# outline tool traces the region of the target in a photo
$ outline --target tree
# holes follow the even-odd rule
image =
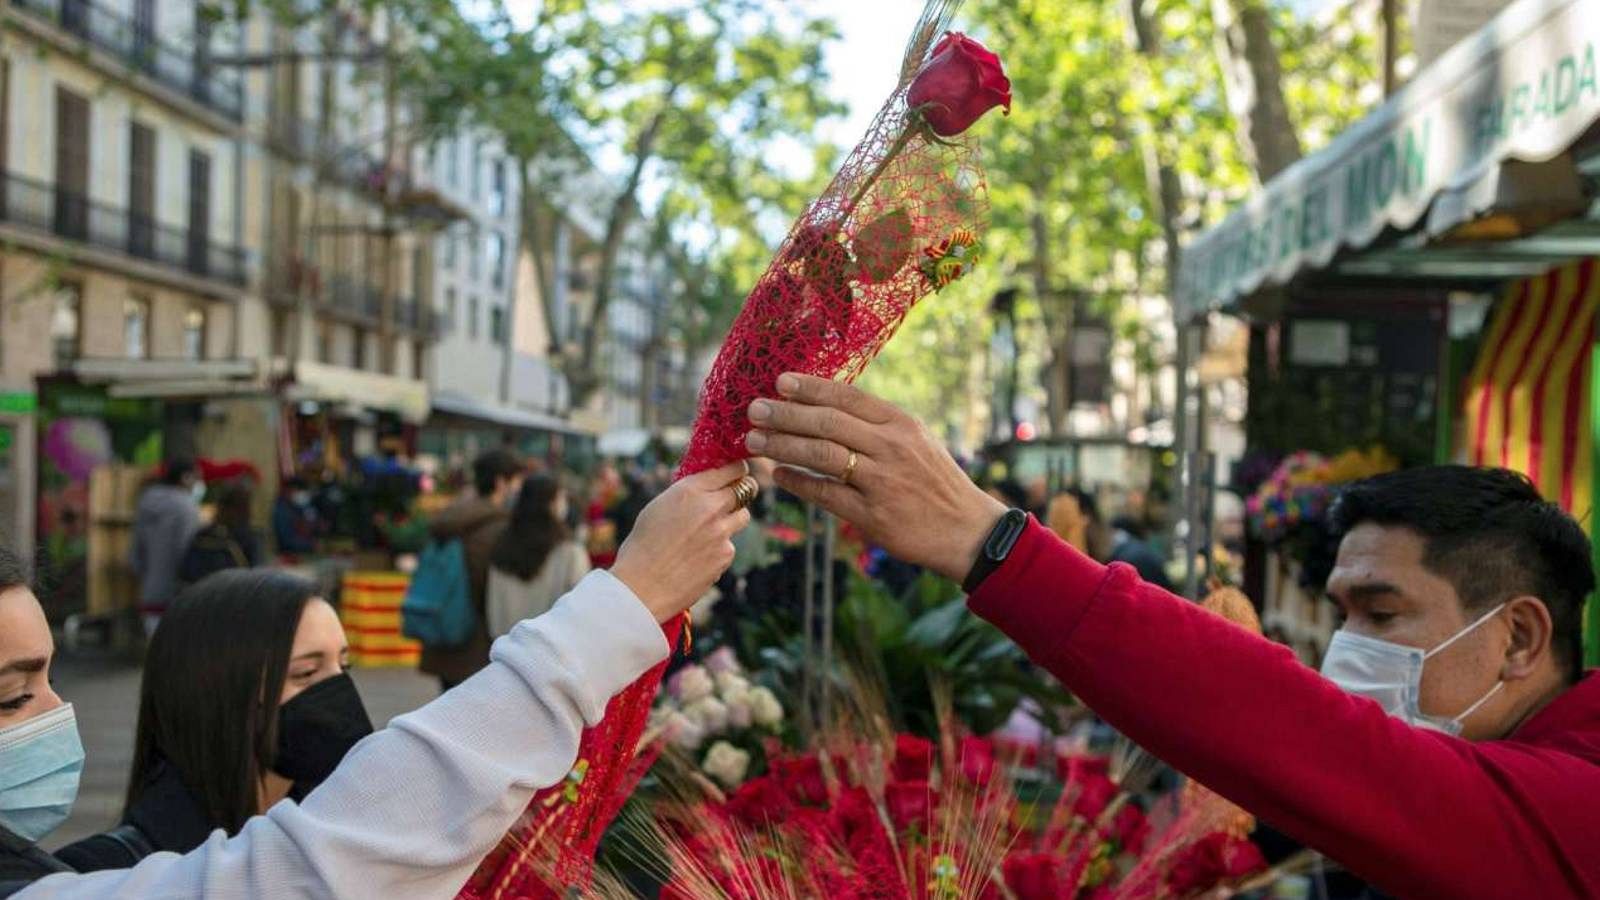
[[[582,405],[602,384],[599,354],[609,306],[617,291],[619,257],[641,213],[641,193],[648,184],[671,184],[682,206],[704,214],[713,229],[732,226],[752,216],[785,179],[768,160],[781,139],[806,146],[817,120],[838,110],[822,93],[822,46],[835,35],[828,22],[780,23],[769,5],[742,0],[700,8],[687,4],[656,6],[644,11],[596,10],[581,2],[546,2],[528,24],[519,25],[503,7],[461,29],[441,31],[414,81],[424,97],[428,119],[443,128],[469,122],[500,132],[523,181],[523,233],[547,304],[553,295],[547,258],[549,210],[542,207],[553,183],[590,164],[576,134],[617,147],[624,162],[605,205],[593,303],[581,313],[574,341],[561,341],[550,350],[568,382],[575,404]]]

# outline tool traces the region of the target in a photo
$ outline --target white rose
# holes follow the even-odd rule
[[[702,765],[703,771],[721,784],[725,789],[733,789],[743,783],[749,768],[751,757],[747,751],[740,749],[725,741],[718,741],[711,746]]]
[[[733,693],[748,691],[750,685],[748,680],[741,674],[731,671],[717,672],[714,677],[717,691],[725,700]]]
[[[769,728],[776,728],[780,726],[784,717],[784,709],[771,690],[765,687],[758,687],[752,689],[749,694],[753,721],[758,725]]]
[[[687,706],[703,698],[711,696],[715,691],[715,684],[713,678],[702,666],[688,666],[674,675],[669,686],[670,693],[683,705]]]
[[[753,721],[753,711],[750,696],[750,692],[748,688],[723,695],[723,701],[728,713],[728,723],[731,727],[741,729],[750,727]]]
[[[684,708],[684,714],[706,734],[711,735],[725,730],[728,724],[729,716],[727,707],[720,701],[713,697],[705,697]]]
[[[664,732],[666,740],[678,748],[691,751],[696,749],[704,742],[705,735],[701,726],[683,713],[673,712],[667,718]]]

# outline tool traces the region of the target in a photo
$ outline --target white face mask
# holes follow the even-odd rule
[[[1334,632],[1321,667],[1321,674],[1349,693],[1374,699],[1390,714],[1414,726],[1459,736],[1464,721],[1503,688],[1504,682],[1497,680],[1492,688],[1469,707],[1453,717],[1432,716],[1421,712],[1419,704],[1422,672],[1425,660],[1437,654],[1496,615],[1505,607],[1501,604],[1429,651],[1342,630]]]

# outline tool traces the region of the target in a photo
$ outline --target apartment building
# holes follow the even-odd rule
[[[13,0],[0,9],[0,401],[0,535],[28,552],[38,536],[68,547],[84,539],[89,471],[98,464],[154,462],[174,433],[192,435],[193,429],[174,428],[173,406],[157,398],[190,398],[247,383],[256,375],[255,363],[239,354],[239,311],[252,283],[252,258],[243,246],[243,130],[247,101],[241,76],[226,64],[238,42],[197,14],[195,0]]]
[[[430,349],[441,327],[433,305],[434,235],[465,212],[451,205],[429,181],[419,164],[418,131],[403,97],[394,90],[381,61],[387,36],[385,21],[352,11],[321,17],[303,28],[262,20],[251,28],[260,50],[276,60],[261,80],[261,153],[265,324],[260,333],[275,375],[283,379],[294,417],[290,433],[314,443],[329,440],[344,457],[371,452],[380,436],[426,421],[430,410],[427,381]]]

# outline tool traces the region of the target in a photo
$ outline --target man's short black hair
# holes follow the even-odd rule
[[[493,495],[501,480],[515,477],[523,472],[523,462],[510,451],[503,448],[497,448],[485,452],[477,457],[473,464],[475,488],[479,496],[486,498]]]
[[[1355,483],[1344,489],[1330,512],[1331,531],[1339,539],[1362,523],[1408,528],[1425,540],[1423,565],[1455,586],[1466,613],[1483,612],[1520,594],[1538,597],[1547,607],[1553,621],[1552,650],[1572,678],[1581,671],[1583,607],[1596,586],[1589,540],[1575,520],[1556,505],[1544,499],[1528,477],[1509,470],[1460,466],[1430,466],[1402,470]]]
[[[30,587],[30,582],[27,566],[21,557],[4,545],[0,543],[0,593],[19,587]]]
[[[179,485],[189,476],[197,472],[197,464],[192,457],[180,455],[169,458],[165,461],[162,479],[163,483],[174,486]]]

